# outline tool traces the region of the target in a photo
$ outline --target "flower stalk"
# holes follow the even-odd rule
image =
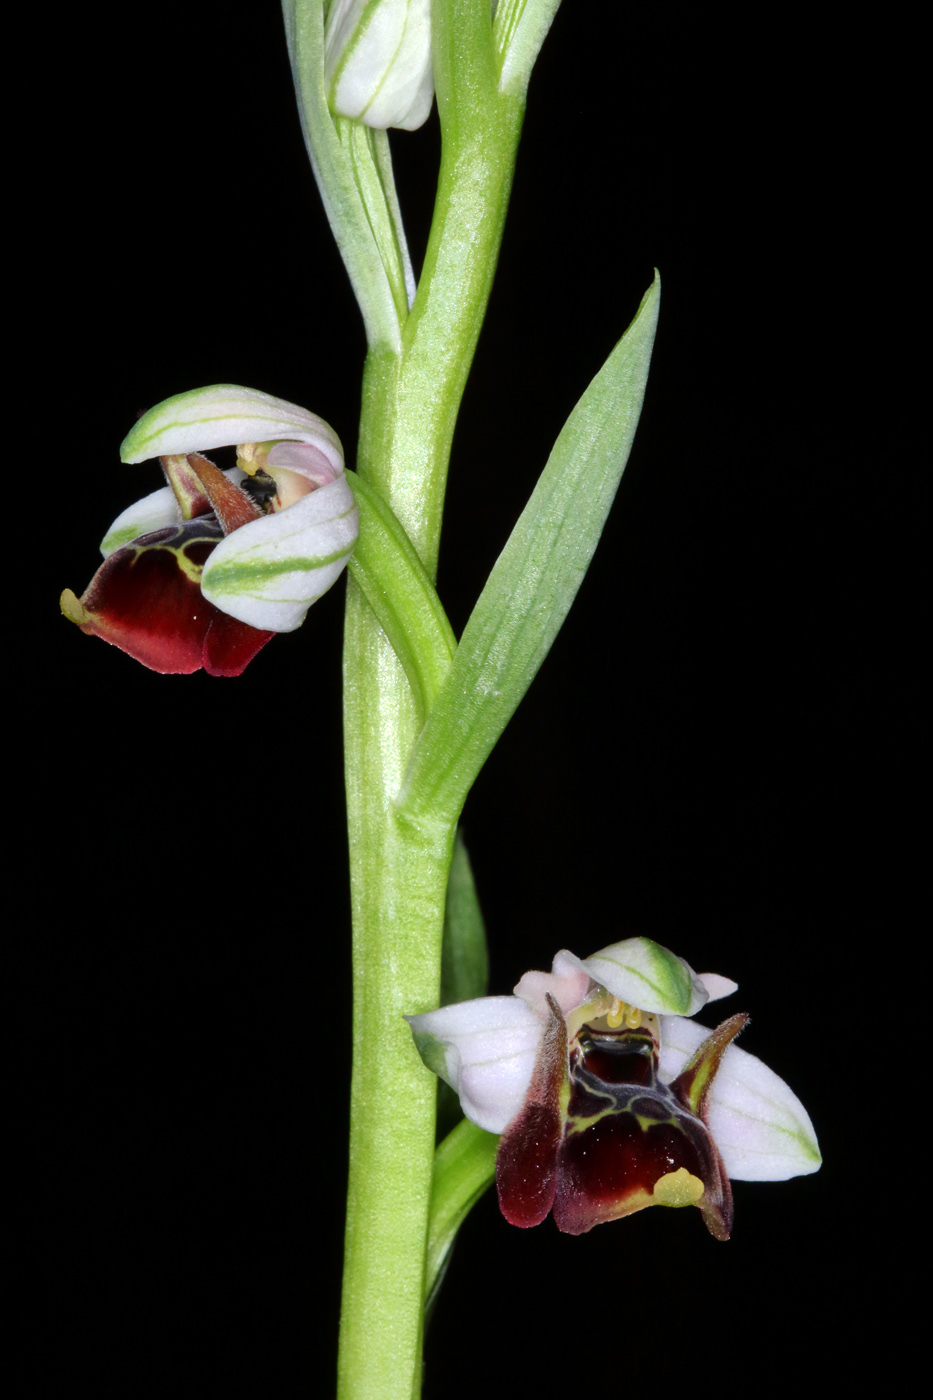
[[[437,1005],[447,879],[456,817],[405,819],[394,803],[422,722],[416,697],[390,642],[360,588],[351,581],[348,591],[344,658],[346,774],[353,916],[354,1032],[349,1189],[338,1393],[347,1400],[401,1400],[419,1392],[425,1287],[425,1258],[433,1171],[436,1083],[419,1060],[402,1015]],[[436,86],[444,142],[437,201],[424,269],[398,348],[372,341],[365,369],[357,472],[400,520],[430,580],[435,577],[449,454],[459,406],[491,290],[511,184],[524,98],[499,94],[489,13],[466,0],[441,0],[432,7]]]

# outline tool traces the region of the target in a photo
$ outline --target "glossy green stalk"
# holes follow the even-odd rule
[[[447,878],[454,825],[423,812],[415,823],[401,816],[394,802],[421,724],[418,700],[389,640],[360,588],[351,580],[348,592],[344,667],[346,770],[353,914],[354,1032],[349,1189],[339,1376],[341,1400],[407,1400],[420,1389],[427,1227],[432,1188],[436,1081],[422,1066],[403,1016],[437,1006]],[[400,521],[431,580],[435,575],[448,460],[459,405],[487,304],[498,254],[522,117],[523,96],[500,94],[489,7],[471,0],[435,0],[432,17],[443,152],[434,222],[419,288],[396,350],[384,337],[372,337],[365,371],[358,472]]]

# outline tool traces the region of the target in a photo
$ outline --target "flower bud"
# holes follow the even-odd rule
[[[372,127],[382,129],[394,127],[415,131],[427,119],[433,99],[433,78],[431,60],[430,0],[333,0],[325,32],[325,80],[329,105],[336,114],[357,119]]]

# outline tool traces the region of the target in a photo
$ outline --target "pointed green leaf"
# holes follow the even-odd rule
[[[524,96],[533,66],[560,4],[560,0],[500,0],[495,11],[493,34],[500,68],[500,90],[504,92],[514,91]]]
[[[469,857],[461,835],[457,832],[448,880],[442,953],[441,990],[441,1006],[486,996],[488,982],[488,953],[485,926],[477,894]],[[452,1129],[462,1116],[458,1096],[442,1078],[438,1086],[438,1130],[442,1135]]]
[[[426,1309],[431,1307],[441,1282],[457,1232],[471,1209],[494,1179],[499,1136],[485,1132],[464,1118],[438,1147],[435,1156],[427,1242],[425,1285]]]
[[[456,640],[438,596],[414,548],[395,514],[365,479],[350,471],[345,474],[356,498],[360,520],[360,536],[350,568],[404,668],[423,718],[438,696],[456,648]]]
[[[540,667],[572,603],[595,550],[630,451],[643,400],[658,314],[660,284],[657,275],[630,327],[569,417],[529,502],[496,563],[468,623],[442,691],[415,746],[399,801],[400,810],[415,820],[454,822],[477,774]]]
[[[286,37],[305,143],[324,207],[362,312],[370,347],[385,345],[397,353],[401,340],[399,293],[380,253],[385,224],[395,222],[393,208],[379,209],[369,200],[379,186],[370,164],[374,159],[372,149],[359,142],[342,142],[327,103],[324,72],[324,8],[319,0],[282,0]],[[395,231],[399,238],[404,239],[399,223]],[[358,164],[367,166],[362,176]]]
[[[469,857],[461,835],[457,833],[448,880],[442,962],[441,1006],[486,996],[488,979],[488,955],[485,926],[478,899]]]

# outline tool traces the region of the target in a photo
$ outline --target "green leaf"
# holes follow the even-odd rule
[[[399,811],[415,821],[455,822],[469,789],[545,658],[575,597],[598,542],[630,451],[642,405],[658,315],[660,284],[657,274],[634,320],[573,411],[559,437],[534,492],[496,564],[470,618],[441,692],[415,745],[398,802]]]
[[[305,143],[324,207],[362,313],[370,346],[385,345],[397,353],[401,343],[400,313],[403,309],[394,254],[387,263],[382,259],[391,241],[386,238],[387,230],[396,223],[393,197],[388,198],[388,208],[379,209],[379,186],[385,179],[384,163],[364,141],[341,140],[326,101],[324,74],[324,8],[320,0],[282,0],[288,50]],[[404,238],[397,226],[395,233]]]
[[[457,1232],[474,1204],[479,1200],[494,1178],[499,1136],[485,1132],[464,1118],[436,1149],[427,1240],[425,1286],[426,1309],[430,1310],[440,1285]]]
[[[462,837],[458,831],[448,879],[442,962],[441,1006],[486,995],[489,969],[485,926],[477,895],[469,857]]]
[[[360,476],[349,470],[345,473],[359,509],[360,533],[349,571],[361,588],[403,666],[423,719],[439,694],[457,644],[440,600],[415,550],[397,518],[379,494]]]
[[[400,326],[404,324],[415,295],[415,281],[396,191],[387,131],[377,131],[362,122],[339,116],[334,118],[334,127],[366,212],[371,232],[379,252],[393,298]]]
[[[448,880],[442,956],[440,1005],[479,998],[487,993],[489,963],[485,926],[477,894],[469,857],[461,835],[457,832]],[[458,1095],[442,1078],[438,1085],[438,1132],[440,1137],[452,1129],[462,1116]]]
[[[517,91],[524,97],[532,70],[540,49],[556,14],[561,0],[500,0],[495,11],[493,32],[500,72],[500,90],[505,91]]]

